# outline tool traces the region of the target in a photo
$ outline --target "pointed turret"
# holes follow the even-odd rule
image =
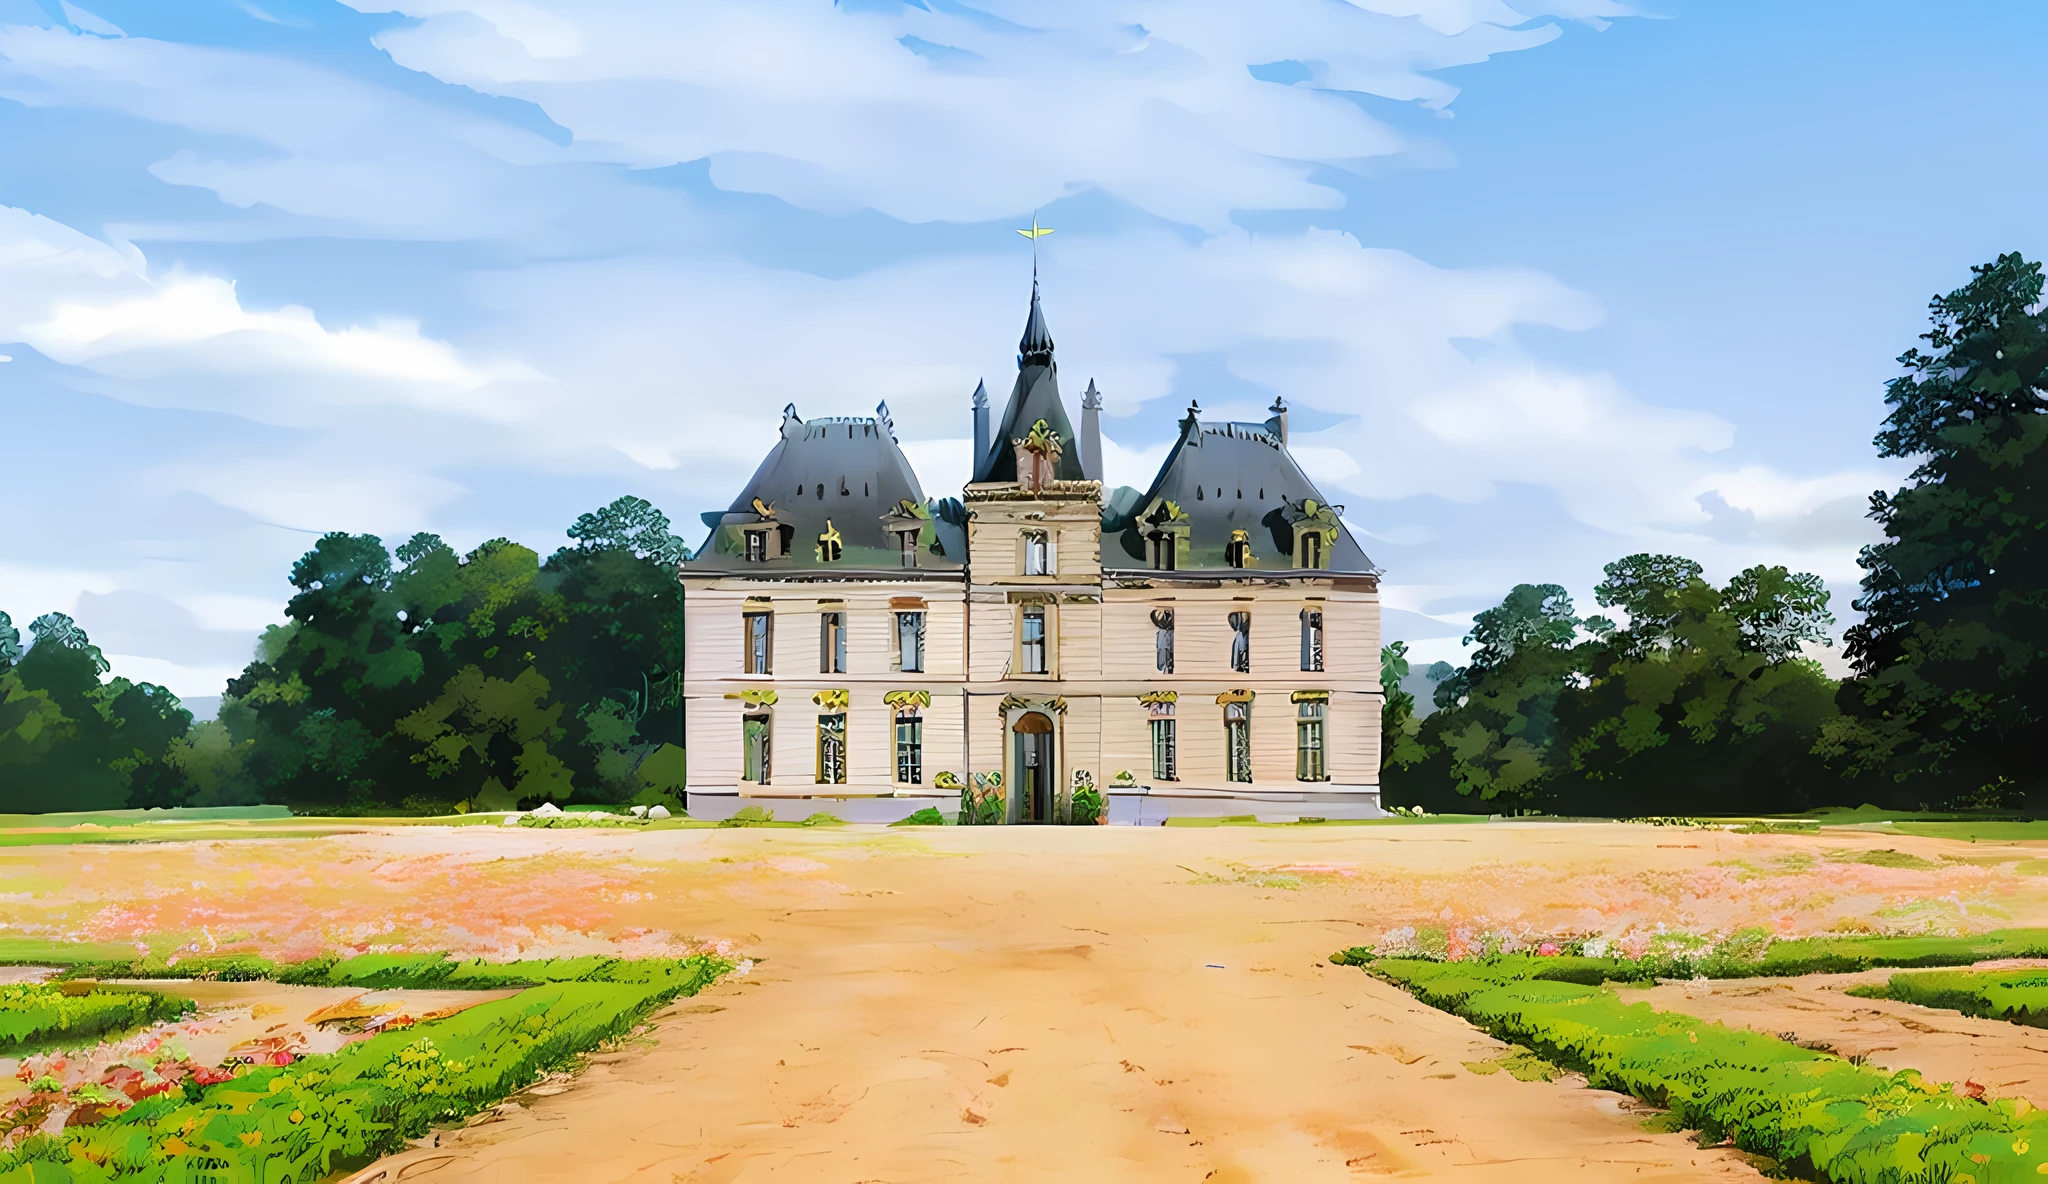
[[[1019,373],[1004,411],[987,444],[977,457],[973,479],[976,483],[1019,481],[1015,447],[1031,437],[1041,420],[1046,432],[1057,436],[1060,444],[1052,476],[1061,481],[1087,480],[1073,430],[1058,389],[1053,344],[1043,311],[1035,273],[1030,306],[1018,356]]]
[[[1101,396],[1092,377],[1082,399],[1082,423],[1080,445],[1082,467],[1085,477],[1090,480],[1102,480],[1102,446],[1099,419],[1099,413],[1103,406]]]
[[[973,461],[978,468],[990,449],[990,421],[989,402],[985,382],[979,381],[972,397],[972,411],[974,446]]]

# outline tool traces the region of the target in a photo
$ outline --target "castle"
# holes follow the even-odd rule
[[[727,510],[702,516],[712,534],[680,571],[685,593],[688,794],[691,813],[715,819],[756,804],[793,818],[821,810],[849,820],[892,820],[925,805],[1007,823],[1067,822],[1103,809],[1109,821],[1151,823],[1173,815],[1377,816],[1380,718],[1378,574],[1340,518],[1290,455],[1285,402],[1264,423],[1203,422],[1192,407],[1150,488],[1103,491],[1098,392],[1090,381],[1075,434],[1058,386],[1054,351],[1035,277],[1015,382],[992,432],[985,385],[974,392],[975,467],[961,498],[927,500],[897,441],[884,403],[875,418],[804,419],[785,408],[780,439]]]

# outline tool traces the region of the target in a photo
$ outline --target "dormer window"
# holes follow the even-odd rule
[[[839,561],[843,554],[842,537],[828,518],[825,531],[819,535],[816,551],[819,562],[830,563]]]
[[[1152,570],[1171,571],[1176,570],[1175,539],[1172,534],[1162,531],[1154,531],[1148,537]]]
[[[745,560],[749,562],[764,562],[768,559],[769,541],[769,531],[765,529],[745,530]]]
[[[1026,531],[1023,536],[1024,556],[1023,573],[1028,576],[1044,576],[1053,574],[1052,549],[1046,533],[1038,531]]]
[[[920,531],[916,528],[896,530],[901,567],[912,568],[918,566],[919,547],[918,542]]]
[[[1321,569],[1325,566],[1324,537],[1320,531],[1303,531],[1299,537],[1298,547],[1297,566],[1302,569]]]
[[[1251,546],[1245,530],[1234,530],[1227,546],[1225,556],[1228,566],[1235,568],[1244,568],[1252,566]]]

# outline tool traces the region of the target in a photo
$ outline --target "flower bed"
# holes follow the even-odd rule
[[[110,1034],[172,1018],[192,1009],[192,1001],[153,992],[129,990],[78,989],[85,984],[19,984],[0,986],[0,1055],[16,1055],[69,1043],[97,1041]]]
[[[0,1184],[221,1181],[305,1184],[398,1148],[437,1122],[458,1120],[494,1104],[580,1053],[627,1032],[653,1009],[680,995],[694,994],[733,967],[726,961],[702,956],[676,961],[606,962],[580,981],[546,983],[513,996],[283,1065],[188,1073],[164,1055],[146,1086],[125,1095],[99,1082],[90,1099],[73,1090],[72,1102],[103,1102],[57,1132],[32,1134],[0,1154]]]
[[[1489,964],[1530,966],[1524,977],[1596,985],[1604,981],[1648,981],[1659,978],[1720,978],[1785,977],[1816,973],[1845,973],[1881,967],[1927,967],[1964,966],[1991,959],[2048,956],[2048,929],[2011,929],[1970,936],[1887,936],[1825,937],[1773,940],[1766,934],[1738,934],[1723,942],[1708,942],[1674,934],[1665,946],[1636,959],[1606,955],[1607,943],[1598,940],[1545,942],[1533,951],[1488,958]],[[1405,955],[1410,951],[1356,947],[1333,956],[1341,964],[1362,965],[1377,957]]]
[[[1886,983],[1851,988],[1847,993],[1859,997],[1889,999],[1928,1007],[1955,1010],[1974,1017],[2002,1019],[2029,1026],[2048,1027],[2048,968],[1977,971],[1934,971],[1894,975]]]
[[[1461,1016],[1503,1040],[1522,1045],[1548,1060],[1584,1072],[1590,1085],[1625,1092],[1671,1111],[1686,1128],[1700,1130],[1703,1145],[1729,1139],[1745,1151],[1770,1156],[1796,1175],[1839,1184],[1900,1184],[1911,1180],[1974,1184],[2048,1173],[2048,1118],[2022,1101],[1963,1098],[1909,1070],[1889,1075],[1764,1035],[1620,1000],[1610,989],[1534,977],[1537,958],[1452,963],[1402,959],[1370,959],[1367,970],[1407,989],[1428,1004]]]
[[[271,981],[290,985],[350,987],[369,989],[479,989],[523,988],[568,981],[642,981],[659,967],[677,964],[668,960],[628,961],[602,955],[499,963],[481,960],[455,961],[442,952],[415,954],[368,954],[345,958],[325,957],[285,964],[252,955],[201,956],[177,960],[143,959],[121,962],[80,962],[65,969],[63,978],[109,980],[177,977],[219,981]]]

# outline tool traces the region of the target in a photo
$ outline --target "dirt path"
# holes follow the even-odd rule
[[[803,852],[830,861],[832,885],[743,881],[696,903],[765,960],[752,972],[666,1012],[646,1049],[606,1055],[563,1094],[523,1099],[529,1108],[382,1163],[359,1178],[444,1184],[538,1180],[691,1182],[1025,1180],[1348,1181],[1401,1173],[1470,1181],[1661,1181],[1759,1178],[1730,1151],[1699,1149],[1682,1135],[1645,1133],[1613,1094],[1466,1071],[1504,1046],[1327,956],[1359,938],[1354,906],[1322,893],[1214,881],[1209,849],[1244,848],[1247,837],[1131,830],[1078,849],[1073,836],[1008,828],[998,840],[948,833],[944,848],[919,857],[858,857],[857,846]],[[736,858],[792,848],[787,837],[718,834]],[[1288,849],[1326,857],[1352,842]]]
[[[1844,993],[1849,986],[1886,981],[1895,971],[1881,970],[1854,974],[1801,976],[1797,978],[1663,984],[1651,989],[1622,989],[1625,998],[1650,1002],[1654,1006],[1830,1048],[1844,1056],[1859,1056],[1887,1072],[1913,1067],[1931,1080],[1982,1085],[1990,1097],[2021,1097],[2038,1106],[2048,1105],[2048,1031],[1886,1000],[1861,999]]]

